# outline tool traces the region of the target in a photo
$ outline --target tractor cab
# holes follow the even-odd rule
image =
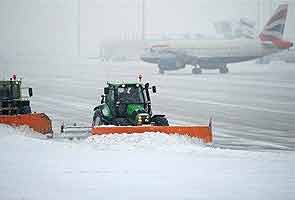
[[[148,85],[144,86],[144,85],[138,83],[120,84],[108,83],[108,88],[107,86],[104,90],[104,95],[102,95],[102,102],[100,103],[106,103],[110,109],[111,112],[113,116],[120,117],[127,117],[128,113],[129,110],[129,113],[131,109],[135,107],[151,114],[151,110],[148,107],[150,100],[149,94]]]
[[[150,124],[155,117],[165,117],[163,115],[152,116],[151,102],[149,90],[152,89],[153,93],[156,93],[156,86],[150,87],[148,83],[144,84],[140,83],[108,83],[107,82],[108,86],[104,88],[104,94],[100,97],[102,97],[101,104],[94,109],[95,113],[93,118],[94,124],[98,121],[100,126],[101,124],[122,125],[135,125]],[[169,125],[167,119],[165,118],[165,125]]]
[[[12,100],[21,99],[21,90],[20,85],[21,87],[21,82],[19,81],[0,81],[0,99],[1,101],[8,100]]]
[[[22,90],[27,88],[22,88],[22,84],[21,80],[17,80],[15,76],[9,80],[5,81],[0,81],[0,115],[8,115],[23,114],[27,114],[31,113],[30,102],[27,98],[32,96],[32,88],[28,88],[28,92],[29,96],[27,97],[22,96]]]

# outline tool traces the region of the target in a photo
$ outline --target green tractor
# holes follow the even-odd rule
[[[94,108],[94,113],[92,126],[103,125],[128,126],[152,125],[157,126],[169,126],[168,120],[165,117],[165,115],[152,115],[151,100],[149,91],[151,88],[153,93],[156,93],[156,86],[149,87],[149,83],[144,84],[140,83],[107,83],[108,86],[104,88],[104,93],[101,100],[101,105]]]

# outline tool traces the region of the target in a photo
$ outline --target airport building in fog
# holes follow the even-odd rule
[[[128,58],[135,59],[138,55],[138,49],[142,49],[144,44],[142,38],[148,39],[156,35],[160,38],[167,38],[167,35],[182,35],[185,37],[198,34],[199,29],[189,29],[186,27],[195,27],[198,23],[192,24],[191,20],[184,26],[185,19],[178,20],[179,16],[178,12],[190,13],[190,15],[184,15],[190,20],[199,19],[199,15],[205,15],[209,18],[211,14],[219,16],[213,12],[198,13],[193,10],[180,9],[161,13],[162,6],[167,5],[159,0],[152,1],[138,0],[112,0],[108,1],[96,0],[79,0],[67,1],[53,0],[49,1],[29,0],[24,1],[12,0],[2,0],[0,3],[0,18],[1,32],[0,61],[4,62],[20,60],[21,63],[26,60],[35,61],[33,60],[48,62],[55,60],[73,60],[77,58],[118,57],[123,60]],[[251,1],[243,0],[225,0],[228,5],[235,4],[234,8],[225,7],[228,11],[232,12],[232,16],[242,17],[244,16],[236,16],[242,11],[243,14],[247,13],[257,20],[257,24],[260,28],[270,14],[277,6],[281,2],[287,2],[278,0],[261,0]],[[213,3],[218,1],[192,1],[185,2],[193,5],[206,8]],[[287,22],[286,35],[287,39],[295,40],[292,37],[295,32],[295,26]],[[289,0],[290,7],[289,18],[295,20],[295,1]],[[202,21],[203,26],[208,28],[213,26],[211,21],[207,19]],[[173,19],[173,21],[166,24],[159,20],[166,15],[170,15],[164,19]],[[162,15],[155,19],[155,9]],[[159,33],[153,34],[158,28],[162,28]],[[186,9],[193,6],[191,5],[183,5]],[[253,10],[257,10],[257,14],[253,16]],[[225,10],[221,9],[223,12],[217,10],[223,15]],[[182,5],[181,1],[176,5]]]

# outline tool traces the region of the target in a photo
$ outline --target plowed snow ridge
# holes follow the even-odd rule
[[[16,129],[6,126],[0,125],[0,199],[11,199],[47,200],[56,199],[88,200],[107,199],[141,199],[145,200],[154,199],[168,199],[172,200],[185,199],[225,199],[230,200],[243,199],[276,199],[293,200],[295,183],[294,165],[295,157],[294,152],[255,152],[240,150],[229,150],[206,147],[196,139],[192,139],[188,137],[175,135],[167,135],[151,133],[130,135],[112,135],[91,137],[85,140],[49,140],[25,127]]]

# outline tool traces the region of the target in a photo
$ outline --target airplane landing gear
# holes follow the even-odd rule
[[[223,67],[219,68],[219,72],[222,74],[225,74],[229,72],[229,70],[225,64]]]
[[[162,69],[160,65],[158,65],[159,71],[158,70],[159,74],[163,74],[162,75],[165,73],[164,69]]]
[[[199,67],[194,67],[192,70],[192,74],[201,74],[202,72],[201,68]]]

